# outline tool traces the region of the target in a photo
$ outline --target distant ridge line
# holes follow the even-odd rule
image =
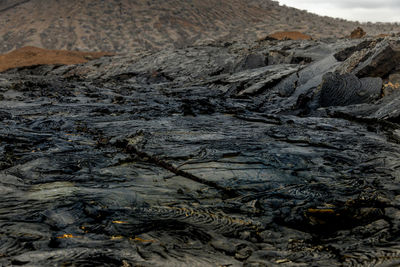
[[[310,36],[315,39],[324,38],[346,38],[356,28],[361,26],[368,35],[390,34],[400,32],[400,23],[367,24],[320,16],[301,10],[284,6],[273,0],[226,0],[222,1],[208,0],[142,0],[138,1],[128,0],[111,0],[107,1],[91,0],[0,0],[0,53],[6,53],[25,46],[34,46],[49,49],[56,49],[90,51],[107,51],[119,53],[126,53],[146,51],[156,51],[212,43],[238,42],[251,43],[277,32],[299,32]]]

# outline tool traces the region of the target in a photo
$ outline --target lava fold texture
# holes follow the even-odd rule
[[[101,58],[84,64],[71,66],[40,66],[3,72],[0,78],[0,265],[52,266],[57,265],[85,266],[96,265],[121,266],[299,266],[310,265],[314,266],[398,264],[400,259],[400,119],[400,94],[394,89],[389,96],[382,93],[382,82],[400,69],[394,60],[381,65],[379,60],[393,56],[396,41],[388,38],[375,40],[299,41],[262,41],[253,46],[238,43],[224,46],[202,46],[137,55],[123,55]]]

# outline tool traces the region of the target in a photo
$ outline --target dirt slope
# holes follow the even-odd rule
[[[277,31],[297,31],[310,35],[314,38],[325,37],[341,37],[348,36],[358,23],[314,15],[297,9],[281,6],[277,2],[269,0],[226,0],[222,1],[208,0],[136,0],[111,0],[107,1],[89,0],[71,0],[67,1],[47,0],[0,0],[0,54],[25,46],[33,46],[51,49],[63,49],[72,50],[128,52],[143,50],[157,50],[169,47],[178,48],[208,40],[256,40]],[[374,35],[389,32],[400,32],[400,26],[388,24],[369,24],[362,26],[368,34]]]
[[[100,52],[80,52],[76,51],[56,50],[49,50],[33,47],[28,46],[11,52],[6,54],[0,55],[0,72],[13,68],[29,66],[48,64],[55,64],[68,65],[73,64],[84,63],[90,60],[94,59],[99,58],[105,55],[110,55],[110,53]]]

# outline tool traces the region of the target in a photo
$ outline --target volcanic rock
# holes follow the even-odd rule
[[[371,45],[373,45],[374,47],[375,43],[371,40],[366,40],[354,46],[349,47],[336,53],[334,56],[338,61],[344,61],[347,59],[356,52],[357,52],[361,50],[370,48]]]
[[[375,41],[368,45],[368,47],[363,48],[365,45],[360,46],[361,50],[354,52],[351,56],[346,59],[342,65],[338,67],[336,71],[342,74],[347,73],[352,73],[359,77],[384,77],[390,74],[394,70],[398,67],[398,62],[400,58],[400,52],[399,45],[398,41],[390,40],[383,40],[379,42]]]
[[[266,38],[268,39],[281,40],[310,40],[313,38],[310,36],[300,32],[293,31],[291,32],[276,32],[267,36]]]
[[[238,67],[237,69],[239,70],[254,69],[264,67],[267,65],[267,60],[265,56],[261,54],[249,54],[244,58],[242,62]]]
[[[210,45],[148,53],[139,53],[99,58],[83,64],[54,67],[39,66],[12,69],[0,74],[0,244],[0,265],[56,266],[60,265],[161,266],[193,266],[308,265],[323,266],[394,265],[398,264],[400,207],[399,161],[400,157],[400,92],[394,91],[389,95],[380,95],[383,77],[361,77],[370,74],[396,74],[398,65],[393,61],[390,68],[377,59],[386,58],[396,39],[371,39],[373,45],[360,45],[361,40],[316,41],[312,40],[263,42],[255,44]],[[261,60],[273,51],[286,51],[288,57],[309,57],[313,62],[266,62]],[[347,71],[349,60],[362,51],[366,58]],[[340,62],[333,56],[340,51],[347,51]]]
[[[320,103],[322,107],[333,106],[342,106],[354,104],[370,103],[380,98],[382,87],[382,78],[363,78],[359,79],[353,74],[347,74],[341,75],[332,73],[328,73],[323,77],[323,81],[320,87]]]

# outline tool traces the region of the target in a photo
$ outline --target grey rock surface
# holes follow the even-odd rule
[[[387,38],[382,40],[374,40],[370,42],[366,41],[352,49],[356,50],[346,59],[342,65],[338,67],[337,72],[342,74],[347,73],[352,73],[359,77],[384,77],[390,74],[391,71],[395,69],[400,58],[400,49],[398,40],[396,40]],[[337,58],[338,54],[336,54]]]
[[[104,58],[76,66],[43,66],[8,71],[0,76],[0,265],[53,266],[63,265],[80,266],[102,265],[117,266],[329,266],[394,265],[398,263],[400,247],[400,167],[400,94],[396,91],[389,95],[377,94],[383,78],[357,78],[351,70],[343,74],[326,74],[346,65],[351,57],[339,62],[333,55],[363,41],[338,40],[330,43],[319,41],[266,42],[253,45],[205,46],[148,54],[122,55]],[[259,59],[284,48],[289,58],[310,57],[314,62],[283,60],[261,64]],[[371,40],[377,45],[385,46],[386,40]],[[391,62],[390,69],[396,70],[398,62]],[[315,98],[319,89],[322,98]]]
[[[320,103],[322,107],[333,106],[344,106],[354,104],[369,103],[373,102],[381,97],[383,84],[381,78],[373,78],[371,77],[358,79],[354,74],[345,74],[343,75],[331,73],[324,74],[323,80],[320,86]]]

